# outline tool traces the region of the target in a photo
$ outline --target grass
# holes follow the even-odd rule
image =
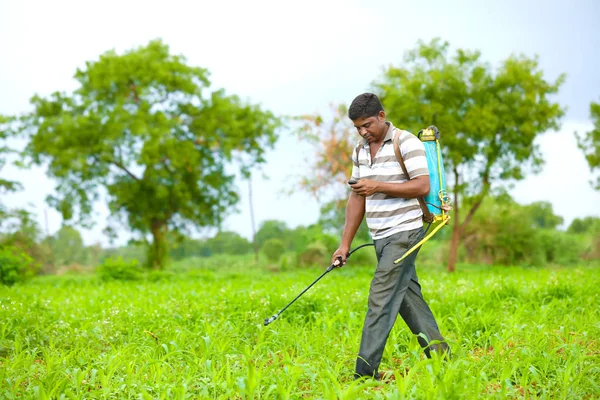
[[[352,380],[372,269],[348,265],[329,274],[266,328],[261,322],[284,306],[323,271],[314,269],[275,273],[256,268],[226,267],[222,264],[190,269],[174,276],[158,274],[155,281],[102,282],[93,276],[40,277],[23,285],[0,289],[0,398],[13,399],[181,399],[188,398],[225,399],[320,398],[324,399],[479,398],[600,398],[600,269],[591,267],[534,269],[497,267],[460,266],[454,275],[434,268],[419,268],[423,291],[445,336],[452,342],[453,358],[448,362],[424,357],[415,338],[399,318],[389,338],[382,363],[383,371],[393,371],[396,379],[388,383]]]

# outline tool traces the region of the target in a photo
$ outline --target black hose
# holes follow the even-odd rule
[[[335,268],[339,266],[339,264],[334,264],[332,263],[320,276],[307,287],[289,303],[283,308],[278,312],[271,317],[265,319],[264,324],[265,326],[269,324],[279,317],[280,314],[282,313],[298,299],[324,276]],[[353,253],[358,250],[364,247],[371,246],[375,246],[372,242],[358,246],[353,249],[347,254],[347,258]],[[341,257],[338,257],[338,261],[342,262],[341,261]]]
[[[372,243],[368,243],[358,246],[350,251],[347,255],[348,258],[352,253],[353,253],[358,250],[364,247],[370,246],[374,246],[374,244]]]

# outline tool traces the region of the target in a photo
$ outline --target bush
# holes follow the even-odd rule
[[[358,250],[351,255],[347,260],[348,265],[355,266],[370,267],[375,268],[377,265],[377,259],[374,247],[368,246]],[[353,246],[358,248],[358,245]]]
[[[586,246],[586,247],[582,255],[582,258],[589,261],[596,260],[600,260],[600,235],[590,239]]]
[[[60,276],[63,275],[80,275],[84,274],[89,273],[94,270],[92,268],[88,268],[80,264],[76,263],[71,263],[71,264],[63,266],[57,269],[55,274]]]
[[[333,252],[328,249],[323,243],[319,242],[313,242],[307,246],[306,250],[301,253],[298,257],[298,266],[302,267],[321,266],[329,264],[330,258]]]
[[[544,230],[539,232],[538,236],[539,240],[538,242],[541,246],[544,257],[544,261],[551,264],[567,265],[574,264],[581,262],[581,256],[585,253],[586,247],[585,239],[576,235],[560,231]]]
[[[297,260],[297,257],[295,252],[286,252],[280,257],[279,262],[279,271],[288,271],[294,268]]]
[[[17,248],[10,246],[3,246],[0,250],[0,283],[9,286],[19,282],[23,282],[31,277],[35,274],[36,266],[33,258]]]
[[[98,276],[103,280],[137,280],[141,278],[143,271],[138,260],[125,261],[122,257],[105,259],[97,270]]]
[[[278,260],[285,251],[285,247],[283,241],[279,239],[275,238],[270,239],[266,240],[261,249],[269,261],[274,262]]]
[[[177,277],[177,274],[172,270],[151,270],[153,271],[149,271],[145,278],[150,282],[170,281]]]

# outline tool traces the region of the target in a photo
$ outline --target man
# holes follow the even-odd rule
[[[393,262],[424,237],[422,212],[417,198],[429,193],[429,173],[423,142],[410,132],[401,131],[398,142],[409,177],[405,175],[395,155],[393,138],[397,128],[387,120],[385,112],[378,97],[371,93],[364,93],[354,99],[349,109],[348,115],[362,138],[354,149],[352,158],[353,162],[352,177],[357,183],[351,185],[352,190],[347,204],[345,225],[340,246],[332,255],[332,263],[341,256],[343,265],[357,230],[365,214],[368,227],[373,238],[378,264],[370,286],[367,312],[362,333],[360,348],[356,363],[355,379],[365,376],[380,379],[378,369],[388,336],[399,313],[415,335],[424,334],[428,340],[419,336],[418,341],[425,350],[426,357],[431,357],[430,350],[450,351],[446,343],[428,345],[429,340],[444,341],[429,307],[423,298],[415,269],[416,250],[396,266]]]

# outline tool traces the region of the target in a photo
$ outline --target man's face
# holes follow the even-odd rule
[[[385,113],[381,110],[378,115],[366,118],[359,118],[353,121],[353,123],[359,134],[363,138],[369,143],[375,142],[379,142],[385,135],[387,131],[387,126],[385,123]]]

